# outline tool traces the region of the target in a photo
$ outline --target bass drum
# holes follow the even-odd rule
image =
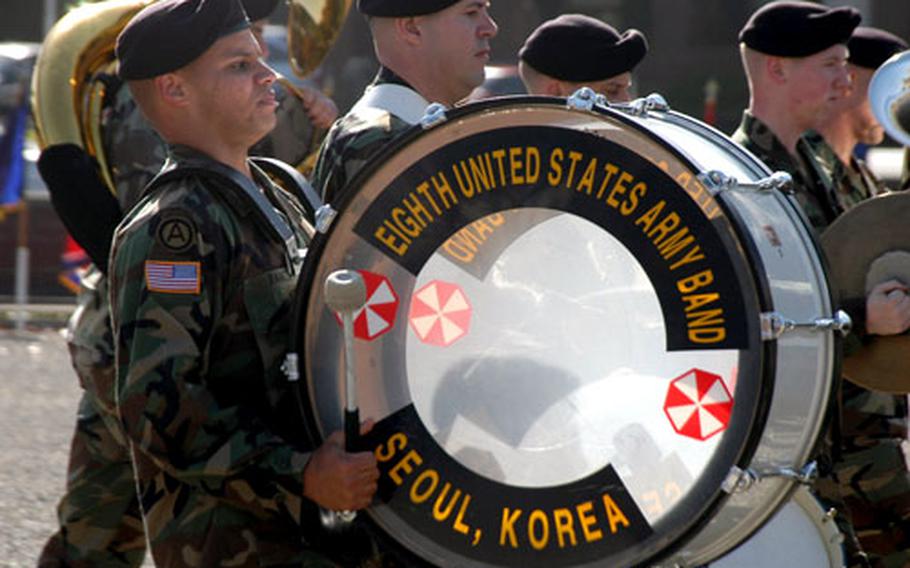
[[[324,281],[336,268],[358,269],[365,281],[369,298],[354,320],[356,372],[361,415],[377,422],[362,444],[377,456],[381,472],[378,495],[365,515],[402,546],[435,565],[459,567],[700,565],[719,557],[753,534],[789,496],[796,482],[781,476],[750,485],[744,480],[806,465],[817,439],[832,386],[835,341],[833,332],[796,329],[777,338],[774,311],[800,323],[831,315],[831,301],[819,254],[796,204],[782,192],[747,186],[771,174],[758,160],[714,130],[680,114],[638,103],[622,109],[566,105],[566,100],[522,97],[489,101],[451,111],[415,128],[366,166],[349,187],[330,226],[314,240],[297,292],[295,349],[305,362],[305,393],[314,431],[323,437],[343,426],[344,344],[339,319],[323,302]],[[714,169],[741,180],[718,185]]]
[[[789,502],[783,507],[752,537],[733,551],[711,564],[710,568],[777,568],[781,566],[793,566],[842,568],[846,566],[846,559],[843,548],[843,537],[831,515],[807,489],[800,487]]]

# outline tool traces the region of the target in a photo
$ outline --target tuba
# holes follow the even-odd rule
[[[352,0],[288,0],[288,52],[291,65],[298,76],[305,77],[318,67],[336,41],[352,4]]]
[[[32,111],[41,148],[56,144],[71,143],[80,146],[99,163],[102,177],[111,192],[115,192],[115,187],[103,149],[101,135],[101,115],[106,86],[102,77],[116,73],[114,48],[117,36],[133,16],[152,0],[109,0],[104,2],[83,4],[71,10],[56,23],[46,37],[35,66],[31,89]]]
[[[872,109],[877,119],[891,137],[904,146],[910,146],[910,50],[895,55],[883,64],[875,73],[869,87],[869,98]]]
[[[31,87],[32,110],[41,147],[66,143],[77,144],[98,161],[103,179],[112,193],[116,193],[111,167],[102,142],[101,118],[107,87],[103,78],[116,73],[115,43],[117,36],[135,14],[155,0],[105,0],[100,2],[83,4],[71,10],[56,23],[46,37],[36,64]],[[289,56],[295,73],[305,76],[320,64],[337,38],[351,5],[351,0],[289,0],[288,38]],[[289,79],[281,77],[278,82],[298,98],[304,97]],[[312,140],[307,146],[315,146],[319,143]]]

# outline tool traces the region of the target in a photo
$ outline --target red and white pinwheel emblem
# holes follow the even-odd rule
[[[703,441],[726,429],[729,423],[733,405],[733,399],[723,380],[720,376],[698,369],[693,369],[671,381],[664,405],[664,410],[677,434]]]
[[[410,325],[421,341],[428,344],[443,347],[449,346],[469,332],[472,309],[470,303],[460,287],[451,283],[435,280],[422,287],[413,295],[409,317]]]
[[[354,314],[354,337],[371,342],[390,330],[394,327],[399,303],[399,299],[387,277],[367,271],[358,270],[365,283],[367,300],[363,307]],[[337,321],[341,324],[341,318],[336,314]]]

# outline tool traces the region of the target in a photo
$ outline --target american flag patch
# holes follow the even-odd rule
[[[199,294],[201,286],[200,267],[200,262],[181,262],[145,261],[145,276],[148,289],[153,292],[177,294]]]

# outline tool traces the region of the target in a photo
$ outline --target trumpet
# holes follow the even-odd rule
[[[883,64],[875,73],[870,83],[869,90],[869,99],[872,110],[876,118],[890,136],[902,145],[910,148],[910,49],[895,55]]]

